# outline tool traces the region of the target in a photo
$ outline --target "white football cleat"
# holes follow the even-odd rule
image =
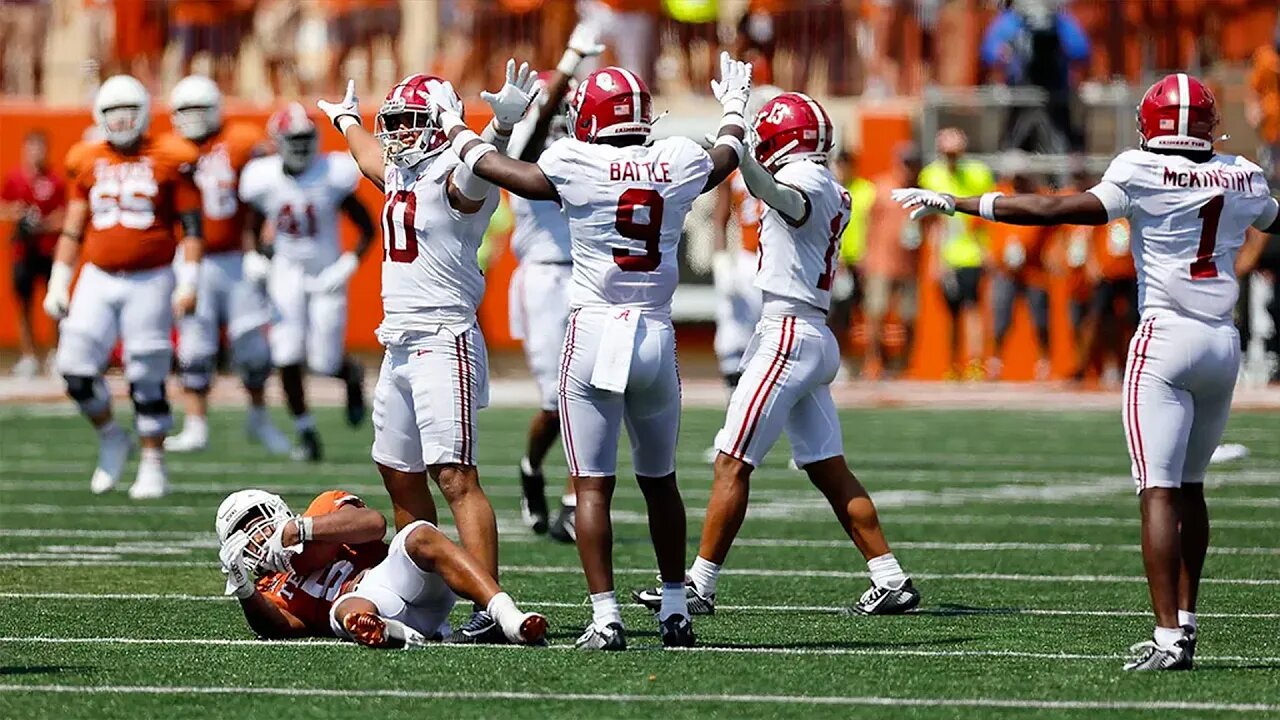
[[[1218,445],[1214,450],[1210,459],[1210,464],[1216,464],[1236,461],[1244,459],[1248,457],[1250,453],[1249,447],[1239,444],[1229,443]]]
[[[24,379],[31,379],[36,377],[40,371],[40,362],[34,355],[24,355],[12,366],[11,373],[15,378]]]
[[[99,452],[97,464],[91,479],[91,493],[102,494],[115,488],[119,480],[132,449],[132,441],[127,431],[117,427],[112,431],[99,435]]]
[[[180,433],[164,438],[164,449],[168,452],[182,453],[203,451],[208,446],[208,426],[201,428],[193,424],[186,424]]]
[[[280,456],[287,456],[291,453],[293,446],[289,438],[272,423],[269,418],[257,422],[251,416],[246,426],[246,432],[249,439],[262,445],[270,454]]]
[[[167,471],[163,459],[151,459],[143,458],[139,463],[137,475],[134,483],[130,488],[128,494],[130,498],[136,500],[155,499],[163,497],[168,493],[168,484]]]

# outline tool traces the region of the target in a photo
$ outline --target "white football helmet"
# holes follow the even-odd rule
[[[172,124],[183,137],[195,141],[201,140],[214,134],[222,126],[222,97],[219,89],[214,81],[202,75],[191,75],[184,78],[175,85],[170,95],[170,103],[172,111]]]
[[[278,495],[258,489],[246,489],[229,494],[219,506],[215,520],[215,528],[220,544],[225,544],[230,537],[241,531],[250,538],[244,552],[247,566],[254,573],[265,554],[265,547],[278,524],[294,516],[286,502]]]
[[[276,149],[282,160],[284,168],[291,174],[300,174],[309,167],[317,151],[317,133],[316,126],[300,103],[294,102],[270,116],[267,125],[268,133],[276,145]]]
[[[120,148],[130,147],[138,141],[149,126],[150,118],[150,95],[140,81],[130,75],[115,75],[103,82],[96,95],[93,110],[93,116],[96,124],[111,145]]]

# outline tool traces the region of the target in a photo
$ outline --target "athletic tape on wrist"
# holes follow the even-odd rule
[[[305,543],[311,541],[313,537],[313,524],[314,520],[312,517],[304,516],[297,519],[297,528],[300,542]]]
[[[175,279],[177,287],[196,287],[199,275],[199,263],[185,261],[178,264],[175,269]]]
[[[497,152],[497,148],[491,144],[483,142],[468,150],[463,158],[463,162],[474,172],[476,163],[484,156],[492,152]]]
[[[573,49],[566,49],[556,67],[556,71],[566,75],[573,75],[581,63],[583,56]]]
[[[997,198],[1004,195],[1000,192],[988,192],[981,196],[979,204],[979,213],[982,218],[989,221],[995,221],[994,212],[994,203]]]
[[[341,134],[345,135],[346,130],[353,125],[361,125],[361,120],[357,116],[344,114],[334,119],[334,124]]]
[[[732,135],[722,135],[717,138],[715,146],[726,146],[731,148],[737,156],[740,163],[745,153],[745,145],[741,139]]]
[[[727,112],[722,116],[721,123],[721,127],[728,126],[737,127],[746,130],[746,125],[744,117],[740,112]]]
[[[479,141],[483,139],[480,136],[469,129],[465,128],[456,135],[452,141],[455,149],[460,150],[464,148],[473,141]]]

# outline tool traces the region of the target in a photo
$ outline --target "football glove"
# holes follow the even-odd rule
[[[70,301],[70,287],[74,271],[71,266],[60,262],[55,262],[52,267],[44,300],[42,306],[47,315],[55,320],[61,320],[67,313]]]
[[[275,527],[272,535],[263,549],[263,557],[258,566],[260,570],[270,573],[292,573],[292,558],[303,549],[304,543],[300,541],[293,545],[287,546],[283,545],[283,537],[285,528],[290,522],[294,522],[295,517],[289,517],[279,522]]]
[[[909,218],[914,221],[927,216],[939,214],[950,216],[954,215],[955,209],[955,200],[953,196],[919,188],[898,188],[891,192],[892,199],[906,209],[911,211]]]
[[[457,127],[466,127],[463,118],[464,108],[450,82],[445,81],[433,85],[429,91],[431,119],[445,132],[446,136]]]
[[[599,42],[599,33],[597,28],[586,23],[579,23],[572,32],[568,42],[566,50],[555,69],[562,74],[571,76],[575,74],[582,61],[586,58],[600,55],[606,47]]]
[[[339,122],[343,118],[350,118],[357,125],[362,123],[353,79],[349,79],[344,97],[341,101],[332,102],[321,99],[317,101],[317,106],[323,111],[340,133],[344,131],[343,123]]]
[[[722,52],[720,58],[720,80],[711,80],[711,88],[714,96],[722,106],[725,114],[736,114],[743,117],[750,97],[752,78],[752,64],[733,59],[727,52]]]
[[[501,89],[496,93],[485,91],[481,93],[481,98],[490,105],[494,113],[494,120],[502,130],[508,131],[525,116],[529,108],[536,100],[541,91],[536,86],[537,76],[527,63],[521,63],[518,70],[514,59],[509,59],[506,68],[506,80]]]
[[[244,280],[252,284],[263,284],[270,275],[271,267],[271,260],[259,252],[251,250],[244,253],[242,260],[242,275]]]
[[[347,284],[358,268],[359,264],[359,257],[353,252],[349,251],[343,253],[335,262],[322,269],[317,275],[307,281],[307,288],[313,292],[328,294],[338,294],[344,292]]]
[[[220,549],[221,570],[226,577],[226,583],[224,595],[235,597],[242,600],[251,596],[255,590],[254,583],[245,560],[244,551],[249,542],[249,537],[244,532],[236,532],[227,539]]]

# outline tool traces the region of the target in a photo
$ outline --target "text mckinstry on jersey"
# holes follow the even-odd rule
[[[1261,173],[1220,169],[1211,171],[1177,170],[1167,167],[1163,170],[1162,185],[1186,188],[1219,187],[1228,190],[1242,192],[1253,192],[1253,181],[1264,182]]]

